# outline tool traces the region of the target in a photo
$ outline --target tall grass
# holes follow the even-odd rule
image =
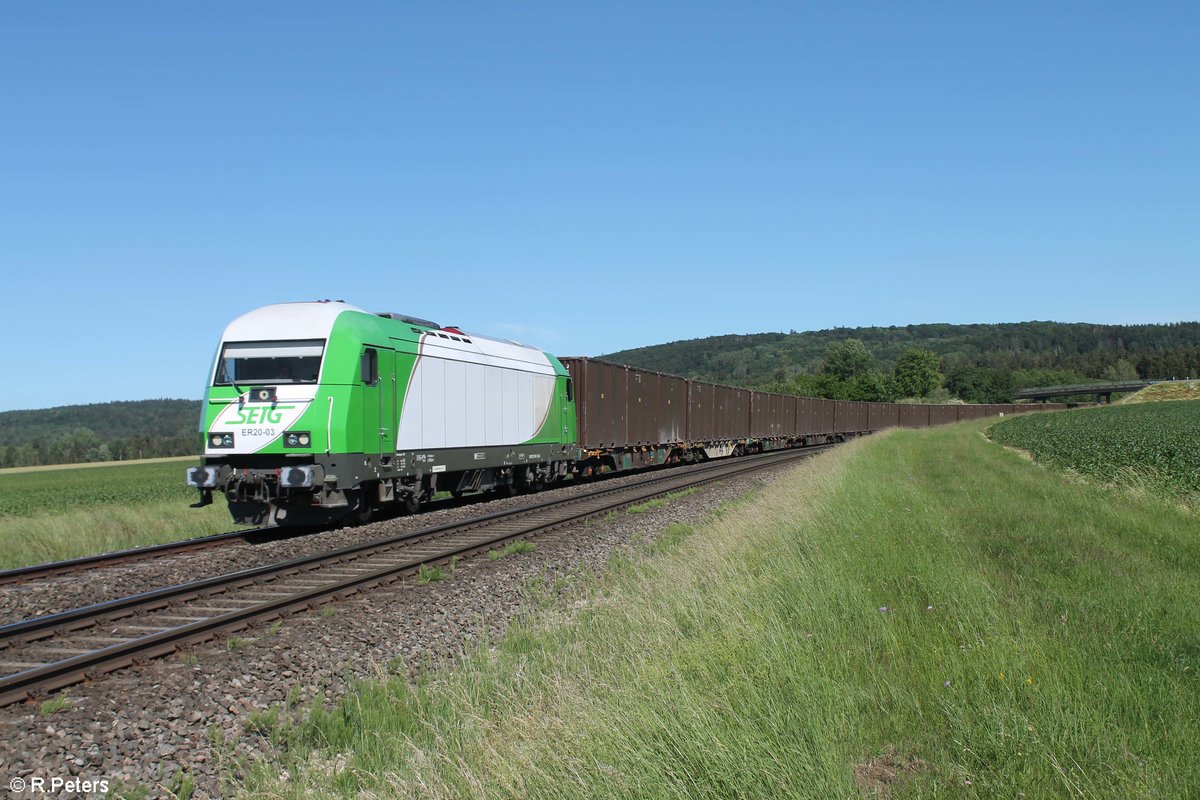
[[[233,524],[224,501],[218,497],[213,505],[199,510],[188,507],[199,495],[184,484],[185,463],[194,459],[157,459],[96,465],[10,470],[0,474],[0,570],[9,568],[228,531],[238,527]]]
[[[213,505],[200,509],[189,508],[187,503],[178,501],[93,506],[56,513],[22,517],[0,516],[0,569],[5,569],[166,542],[236,530],[224,501],[218,498]]]
[[[1195,517],[1163,500],[1110,495],[1101,488],[1060,479],[983,439],[980,423],[926,431],[895,431],[806,462],[750,501],[737,503],[697,530],[677,530],[676,543],[643,560],[620,561],[566,611],[532,618],[498,645],[417,685],[380,675],[328,711],[318,710],[275,736],[279,763],[253,773],[246,794],[302,797],[326,793],[421,797],[851,797],[860,795],[1002,797],[1175,797],[1200,792],[1195,742],[1200,740],[1200,641],[1195,622],[1200,606],[1200,554]]]

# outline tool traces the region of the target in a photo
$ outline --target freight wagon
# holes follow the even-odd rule
[[[200,491],[200,505],[210,504],[214,491],[224,493],[235,521],[258,525],[316,525],[347,517],[366,522],[378,510],[395,506],[412,512],[438,492],[533,492],[565,478],[840,441],[889,426],[920,427],[1033,408],[1029,406],[997,406],[873,404],[788,396],[714,384],[588,358],[559,358],[531,347],[400,314],[368,312],[342,301],[271,305],[240,316],[225,329],[210,371],[200,425],[201,466],[187,470],[187,482]]]

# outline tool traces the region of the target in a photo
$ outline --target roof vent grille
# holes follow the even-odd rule
[[[434,329],[442,327],[438,323],[420,318],[389,312],[379,312],[377,315],[384,318],[395,320],[407,323],[411,325],[416,325]]]

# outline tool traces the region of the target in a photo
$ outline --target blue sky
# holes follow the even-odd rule
[[[1,350],[0,409],[165,396],[199,397],[218,334],[230,319],[259,304],[332,297],[518,339],[561,354],[589,354],[713,334],[866,325],[1043,319],[1124,323],[1195,319],[1200,286],[1200,60],[1194,48],[1200,5],[1111,3],[202,3],[80,3],[7,3],[0,7],[0,309],[10,344]]]

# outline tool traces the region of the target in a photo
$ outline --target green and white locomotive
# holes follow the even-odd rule
[[[564,477],[578,457],[575,410],[569,374],[555,356],[514,342],[484,337],[403,315],[371,313],[338,300],[274,305],[254,310],[234,320],[224,331],[211,372],[201,420],[202,466],[188,470],[187,482],[201,491],[201,505],[211,502],[213,490],[223,492],[236,522],[260,525],[320,525],[348,515],[365,522],[375,511],[395,504],[413,512],[436,492],[515,491],[539,488]]]

